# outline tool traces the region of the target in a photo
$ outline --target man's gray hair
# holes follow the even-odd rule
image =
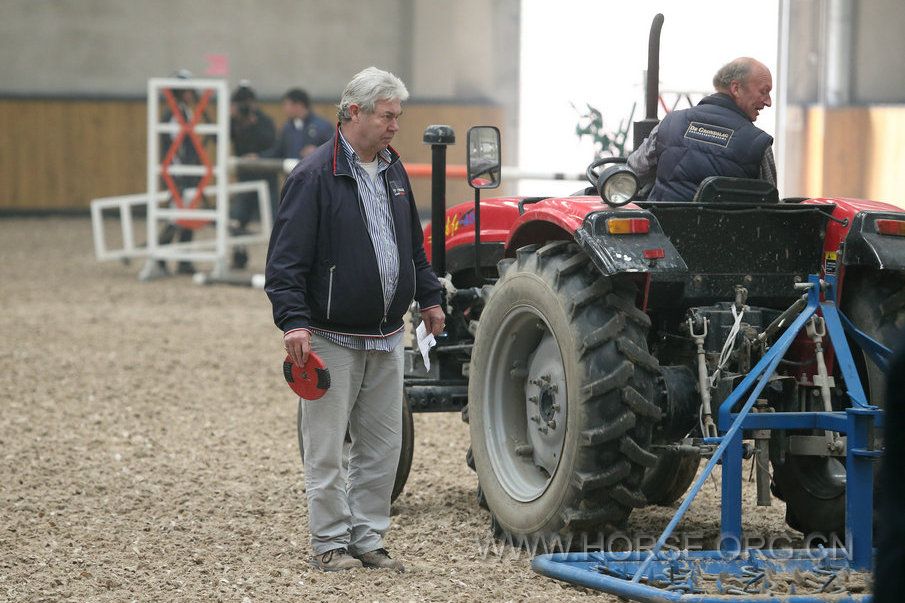
[[[737,81],[742,84],[745,84],[754,64],[754,60],[747,57],[742,57],[734,60],[721,67],[713,77],[713,86],[718,91],[725,91],[729,89],[732,82]]]
[[[377,102],[383,100],[394,100],[407,101],[409,94],[403,82],[395,75],[372,66],[367,68],[356,74],[346,86],[342,94],[338,107],[337,116],[340,122],[344,122],[351,119],[350,105],[357,104],[365,113],[373,113]]]

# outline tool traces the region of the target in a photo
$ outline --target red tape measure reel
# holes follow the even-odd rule
[[[322,397],[330,387],[330,374],[321,358],[313,352],[310,352],[307,361],[303,367],[297,366],[287,354],[283,364],[283,374],[288,385],[297,395],[306,400],[316,400]]]

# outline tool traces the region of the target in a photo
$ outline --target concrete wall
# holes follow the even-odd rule
[[[318,112],[330,120],[332,108],[350,77],[367,65],[376,65],[400,75],[411,93],[409,105],[419,117],[418,125],[406,117],[402,124],[409,160],[421,155],[420,136],[426,123],[455,123],[459,142],[450,152],[451,163],[464,163],[466,129],[491,116],[503,133],[508,160],[517,164],[520,25],[521,0],[378,0],[347,0],[340,2],[305,0],[0,0],[0,98],[17,101],[16,110],[40,119],[47,99],[93,101],[104,99],[138,102],[145,98],[148,78],[168,75],[182,67],[199,77],[207,75],[210,54],[228,57],[230,85],[248,78],[264,100],[276,100],[290,87],[303,86],[318,104]],[[0,154],[9,182],[0,205],[23,207],[84,205],[90,197],[108,193],[109,185],[75,191],[69,200],[58,191],[42,192],[40,198],[28,199],[9,192],[36,190],[31,184],[20,180],[38,177],[28,162],[42,163],[37,149],[68,140],[66,148],[55,150],[63,157],[85,152],[78,139],[118,139],[119,134],[104,129],[135,128],[130,141],[144,136],[144,119],[128,124],[98,118],[91,124],[80,124],[83,136],[61,131],[42,137],[40,125],[19,123],[19,139],[10,143],[26,151]],[[119,175],[99,173],[92,178],[100,183],[121,182]],[[127,147],[145,161],[145,149],[126,142]],[[10,124],[23,119],[4,113]]]
[[[487,99],[505,108],[505,121],[500,124],[504,137],[503,144],[510,162],[516,163],[517,153],[520,29],[520,2],[516,0],[495,1],[477,0],[413,0],[414,27],[409,55],[413,58],[410,78],[418,95],[431,98]],[[464,145],[466,131],[458,132]]]
[[[899,64],[905,54],[905,3],[901,0],[784,0],[789,16],[789,37],[779,43],[788,53],[788,75],[782,82],[788,94],[783,110],[785,115],[780,146],[784,166],[781,193],[787,196],[843,195],[887,201],[901,205],[905,202],[905,181],[899,175],[905,145],[901,137],[905,107],[905,78],[901,78]]]
[[[404,79],[417,99],[514,101],[518,88],[519,0],[445,2],[438,0],[398,0],[329,2],[310,0],[161,0],[150,2],[115,0],[4,0],[0,7],[0,93],[102,96],[143,96],[149,76],[164,76],[181,67],[203,76],[208,66],[207,55],[227,55],[232,82],[248,77],[263,96],[277,97],[290,86],[302,85],[316,98],[335,99],[354,72],[373,64],[392,71]]]
[[[114,0],[5,0],[0,9],[0,53],[5,58],[0,67],[0,81],[5,92],[98,95],[143,95],[148,77],[166,75],[178,68],[188,68],[198,75],[205,74],[207,54],[227,54],[232,79],[250,78],[265,95],[278,95],[291,85],[305,85],[314,96],[335,96],[354,71],[371,63],[405,72],[405,44],[400,44],[400,31],[407,31],[409,14],[407,1],[326,3],[309,0],[215,0],[134,2]],[[343,38],[356,41],[343,45]]]
[[[901,74],[901,62],[905,54],[905,3],[901,0],[862,0],[855,3],[856,12],[855,19],[853,82],[853,102],[858,103],[905,103],[905,79]]]
[[[792,76],[789,82],[789,101],[794,104],[823,103],[829,100],[828,86],[833,62],[839,59],[849,85],[846,104],[893,103],[905,103],[905,79],[899,76],[899,63],[905,55],[905,2],[898,0],[785,0],[789,3],[790,23],[790,37],[787,43],[789,54],[789,70]],[[833,57],[834,47],[830,41],[831,21],[833,14],[845,14],[843,38],[850,52],[849,56]]]

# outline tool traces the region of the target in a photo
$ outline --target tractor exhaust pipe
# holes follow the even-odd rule
[[[653,20],[649,36],[647,77],[646,94],[646,119],[657,119],[657,107],[659,96],[658,85],[659,87],[659,65],[660,37],[661,31],[664,21],[664,15],[661,13],[655,16]]]
[[[445,125],[430,125],[425,130],[423,137],[423,143],[431,145],[432,154],[431,185],[431,263],[435,273],[439,277],[444,277],[446,273],[445,241],[446,203],[446,147],[455,143],[455,135],[452,127]]]
[[[645,101],[646,110],[645,119],[634,122],[633,139],[634,148],[638,148],[643,141],[658,123],[657,114],[657,107],[659,99],[659,63],[660,35],[664,20],[663,14],[658,13],[654,18],[650,30],[648,52],[648,62]]]

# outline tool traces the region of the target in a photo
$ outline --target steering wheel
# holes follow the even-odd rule
[[[623,157],[605,157],[594,160],[587,168],[586,177],[595,190],[597,189],[598,177],[599,175],[595,169],[602,165],[614,163],[626,163],[627,159]]]

